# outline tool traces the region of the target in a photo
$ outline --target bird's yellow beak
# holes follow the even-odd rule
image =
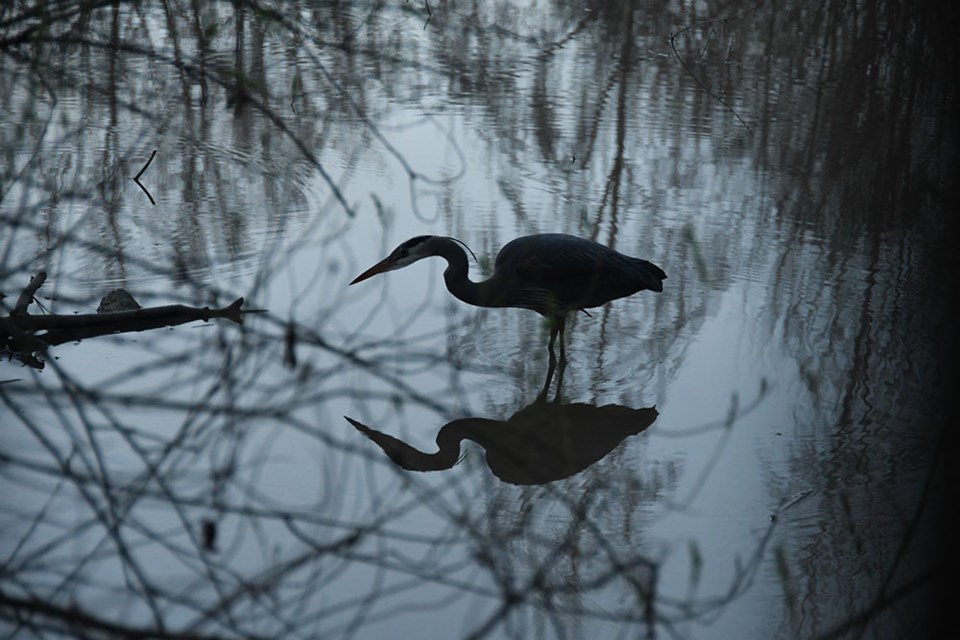
[[[356,277],[350,284],[351,285],[355,284],[370,278],[376,275],[396,268],[396,258],[389,256],[388,257],[379,262]]]

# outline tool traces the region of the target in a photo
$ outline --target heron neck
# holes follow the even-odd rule
[[[408,470],[421,471],[438,471],[452,468],[458,460],[460,455],[460,438],[451,433],[446,433],[442,430],[437,436],[438,451],[434,453],[426,453],[408,445],[403,446],[402,466]]]
[[[405,469],[416,471],[436,471],[450,469],[459,461],[462,441],[468,439],[484,444],[483,438],[478,436],[482,435],[484,428],[489,429],[497,423],[491,420],[468,418],[453,421],[441,427],[436,437],[437,453],[425,453],[399,440],[377,433],[377,441],[386,452]]]
[[[489,281],[477,282],[471,281],[468,276],[468,262],[466,253],[462,247],[452,240],[444,238],[437,244],[437,254],[447,260],[448,266],[444,273],[445,284],[449,292],[460,300],[468,304],[487,307],[496,306],[495,299],[488,290]]]
[[[447,424],[438,433],[436,439],[438,451],[434,453],[425,453],[401,441],[395,441],[390,449],[396,455],[395,459],[404,468],[415,471],[436,471],[450,469],[456,464],[460,456],[461,444],[464,434],[458,429],[451,429]]]

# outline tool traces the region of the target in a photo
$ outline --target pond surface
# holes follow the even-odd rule
[[[955,291],[947,222],[956,202],[956,44],[949,10],[887,3],[515,2],[435,3],[14,3],[0,12],[0,242],[4,351],[0,364],[1,626],[12,637],[523,638],[707,638],[928,637],[938,622],[943,553],[951,329],[942,310]],[[351,285],[354,278],[414,235],[454,236],[471,248],[471,279],[489,277],[498,249],[517,236],[551,232],[579,235],[657,264],[668,274],[662,292],[645,291],[569,317],[564,371],[549,368],[549,324],[532,310],[468,307],[446,291],[439,257]],[[15,329],[19,295],[43,271],[28,314],[93,314],[105,293],[122,287],[144,308],[176,304],[189,323],[23,349]],[[243,298],[242,323],[196,315]]]

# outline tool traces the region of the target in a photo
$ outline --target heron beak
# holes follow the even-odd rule
[[[381,273],[397,268],[396,264],[396,258],[389,256],[388,257],[379,262],[356,277],[350,284],[351,285],[358,283]]]

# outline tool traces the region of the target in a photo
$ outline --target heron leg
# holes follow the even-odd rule
[[[550,318],[551,327],[549,344],[548,345],[548,371],[544,385],[537,399],[538,402],[546,402],[548,391],[555,371],[558,373],[557,388],[554,402],[560,402],[560,387],[562,383],[563,373],[566,366],[565,344],[565,317],[561,316],[560,318]],[[559,368],[558,361],[554,348],[558,334],[560,338],[560,349]]]
[[[566,365],[565,342],[565,329],[566,317],[564,316],[559,319],[560,356],[560,368],[561,374]]]
[[[554,404],[562,404],[561,392],[563,381],[564,368],[560,368],[558,372],[556,386],[556,390],[554,398]]]
[[[537,398],[537,403],[541,404],[545,404],[550,385],[556,368],[556,358],[551,349],[549,352],[548,369],[545,381],[542,389]]]
[[[549,355],[552,362],[556,357],[554,347],[558,334],[560,339],[560,353],[559,362],[561,369],[566,366],[565,341],[565,330],[566,316],[555,317],[550,318],[551,326],[550,340],[548,346]]]
[[[550,336],[548,346],[548,351],[551,367],[556,366],[556,355],[554,349],[556,338],[560,330],[560,327],[555,318],[550,318]],[[561,342],[561,350],[562,348],[562,340]]]

